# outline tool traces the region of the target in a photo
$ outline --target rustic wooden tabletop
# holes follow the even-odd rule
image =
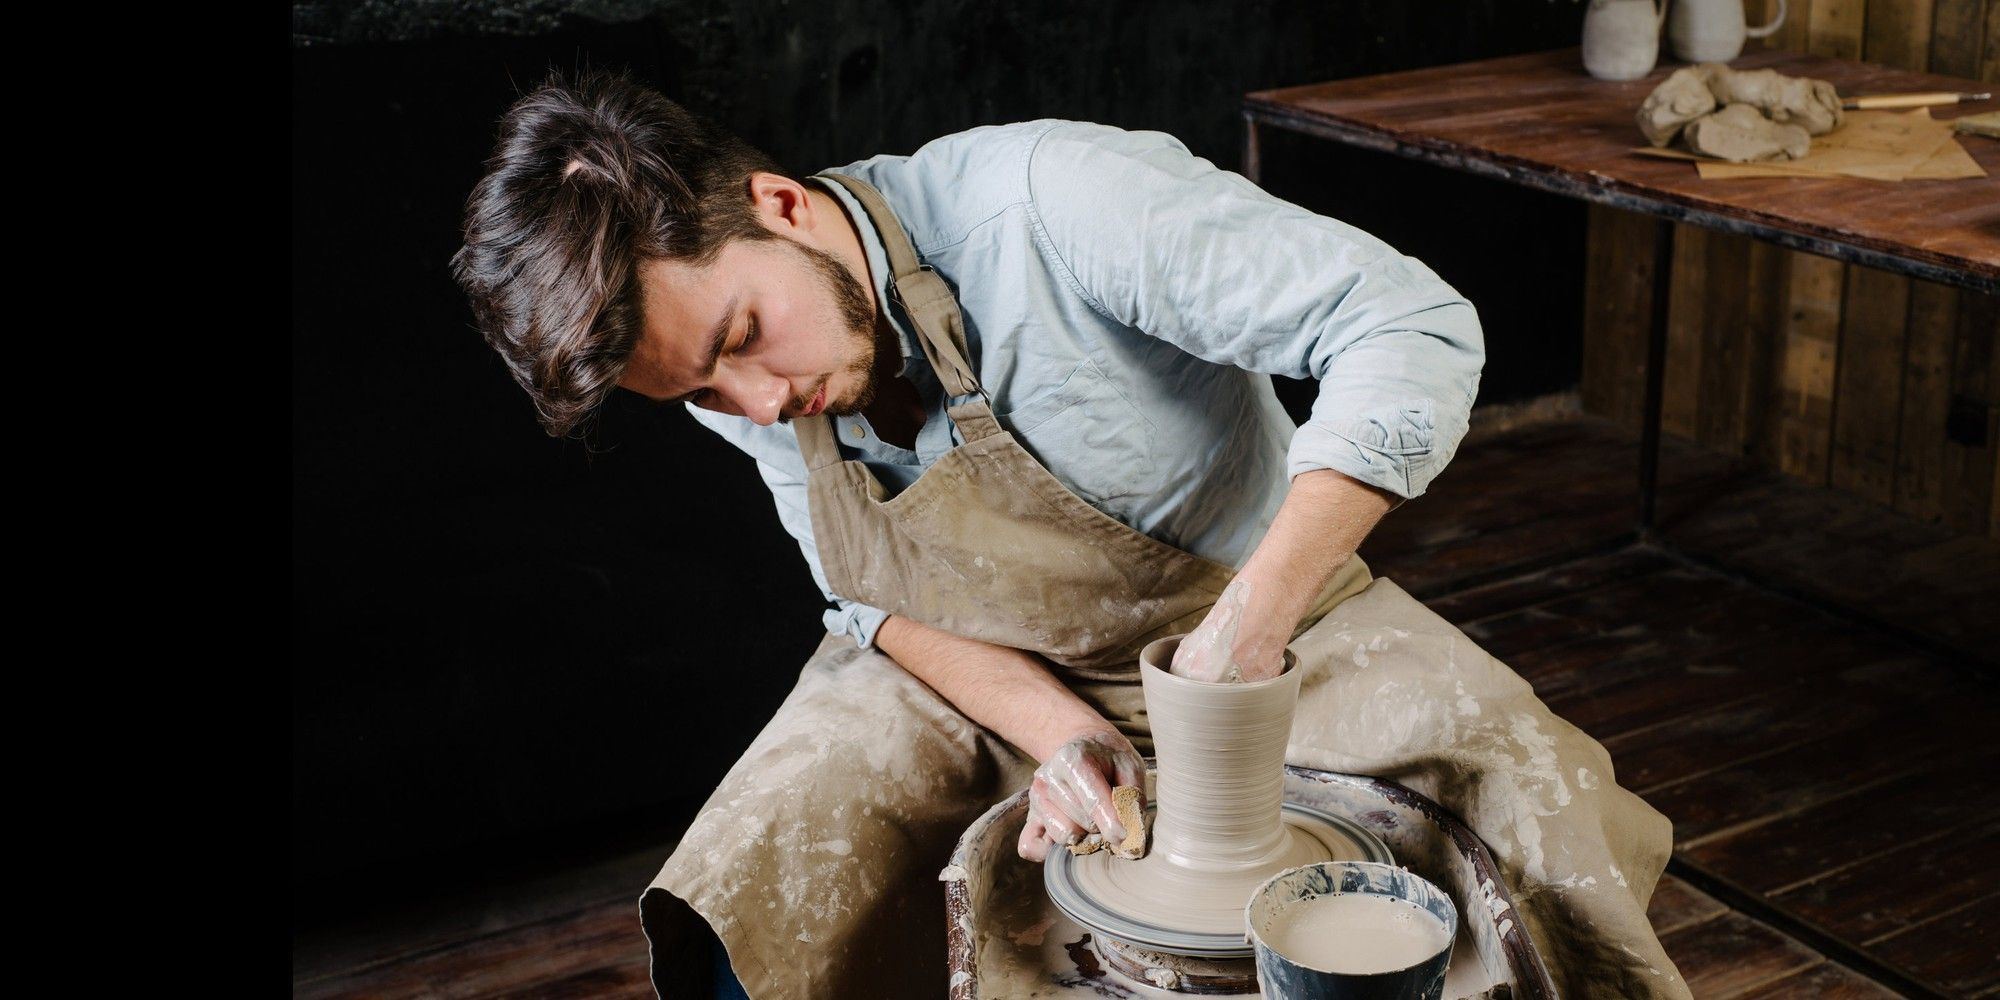
[[[1644,157],[1631,151],[1645,142],[1634,121],[1644,97],[1680,63],[1663,64],[1645,79],[1622,82],[1599,81],[1584,73],[1578,49],[1570,49],[1250,93],[1245,97],[1245,172],[1256,181],[1259,126],[1285,128],[1424,160],[1559,193],[1772,240],[1783,245],[1990,292],[2000,285],[2000,140],[1961,134],[1959,141],[1989,175],[1978,179],[1887,182],[1850,178],[1770,178],[1703,181],[1690,163]],[[1830,80],[1842,95],[1910,91],[1984,92],[1993,88],[1975,81],[1784,51],[1753,51],[1730,64]],[[1930,108],[1939,120],[2000,108],[2000,99]]]

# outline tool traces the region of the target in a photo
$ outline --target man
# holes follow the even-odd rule
[[[1271,676],[1289,644],[1306,670],[1291,760],[1403,780],[1457,811],[1493,846],[1520,898],[1523,921],[1575,995],[1686,995],[1642,913],[1668,850],[1665,820],[1614,784],[1602,748],[1543,709],[1520,679],[1386,581],[1373,581],[1354,551],[1388,509],[1425,491],[1464,435],[1484,353],[1474,309],[1431,271],[1363,232],[1271,197],[1162,135],[1057,119],[979,128],[803,179],[651,91],[618,77],[552,78],[507,113],[494,159],[468,202],[465,246],[454,262],[483,332],[530,394],[551,434],[570,433],[616,389],[678,404],[752,457],[829,602],[828,634],[784,706],[718,788],[641,903],[650,936],[690,910],[713,927],[750,996],[936,996],[942,976],[941,902],[934,878],[960,831],[990,803],[1028,784],[1032,809],[1018,848],[1029,859],[1093,832],[1122,837],[1108,788],[1140,781],[1149,739],[1133,661],[1147,640],[1190,631],[1174,670],[1216,682]],[[1312,418],[1295,430],[1274,397],[1268,374],[1319,380]]]

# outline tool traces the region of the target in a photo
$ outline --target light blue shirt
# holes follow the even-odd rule
[[[1419,496],[1450,459],[1464,434],[1485,354],[1475,308],[1427,267],[1360,230],[1273,197],[1236,173],[1220,170],[1169,135],[1079,122],[1043,120],[980,128],[936,139],[909,156],[879,156],[829,171],[859,177],[882,191],[923,259],[954,288],[963,314],[971,362],[998,418],[1044,466],[1081,498],[1141,533],[1228,566],[1240,567],[1269,527],[1293,475],[1328,468],[1405,498]],[[905,374],[926,401],[928,417],[910,450],[882,441],[863,416],[834,418],[844,457],[863,460],[893,495],[961,440],[908,317],[886,291],[891,272],[876,229],[858,202],[840,186],[815,180],[841,201],[858,230],[880,302],[902,340]],[[790,424],[767,426],[689,406],[697,420],[752,456],[828,602],[827,628],[869,646],[886,613],[837,595],[828,585],[813,537],[801,454]],[[1275,395],[1268,374],[1317,379],[1321,386],[1308,421],[1295,428]]]

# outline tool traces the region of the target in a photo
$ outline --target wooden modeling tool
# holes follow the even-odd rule
[[[1920,92],[1897,94],[1858,95],[1843,100],[1842,107],[1847,110],[1909,108],[1954,104],[1969,101],[1981,101],[1991,99],[1992,93]]]

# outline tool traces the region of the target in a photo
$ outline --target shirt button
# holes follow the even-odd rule
[[[866,434],[865,430],[859,423],[850,425],[850,430],[851,436],[857,439],[865,438]]]

